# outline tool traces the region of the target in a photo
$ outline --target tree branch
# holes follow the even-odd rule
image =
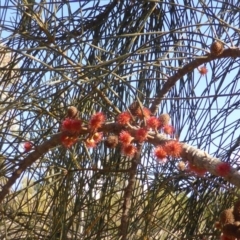
[[[177,71],[177,73],[170,77],[168,79],[161,89],[159,91],[155,97],[153,102],[150,108],[151,112],[155,114],[158,108],[166,93],[168,93],[171,88],[175,85],[178,80],[186,74],[192,71],[196,68],[205,63],[209,62],[213,60],[229,57],[235,58],[240,57],[240,48],[234,47],[233,48],[229,48],[224,50],[220,55],[216,56],[212,56],[211,54],[207,54],[198,58],[187,64],[183,67]]]
[[[135,156],[132,160],[132,164],[130,169],[129,170],[129,181],[127,186],[125,189],[124,195],[123,210],[121,219],[120,232],[121,240],[126,240],[127,238],[128,229],[129,221],[129,212],[131,207],[132,195],[134,188],[135,181],[136,179],[137,167],[141,160],[141,153],[142,145],[138,145],[138,147],[137,152]]]
[[[34,151],[29,154],[25,159],[23,159],[19,165],[18,169],[14,171],[12,175],[7,182],[3,187],[0,193],[0,204],[9,192],[11,187],[15,183],[22,173],[38,159],[46,153],[52,148],[57,146],[61,144],[60,137],[62,133],[59,133],[54,135],[48,140],[42,144],[35,147]],[[185,143],[182,144],[183,150],[181,156],[183,159],[188,161],[198,167],[203,167],[210,173],[216,176],[218,176],[216,169],[217,165],[221,163],[220,159],[212,157],[204,151],[193,147]],[[129,196],[131,196],[131,190],[134,184],[134,178],[139,159],[134,158],[132,165],[129,171],[129,184],[125,191],[125,206],[123,210],[124,214],[124,219],[122,219],[122,229],[126,225],[127,221],[127,216],[129,209]],[[240,174],[235,168],[231,167],[230,172],[224,178],[230,183],[240,188]],[[149,132],[149,136],[147,141],[155,145],[163,144],[169,140],[165,135],[161,134],[155,134],[155,132]],[[114,122],[112,123],[106,123],[99,131],[118,134],[123,128],[122,126]],[[133,126],[123,129],[127,130],[134,136],[138,128]],[[82,130],[82,134],[86,134],[90,132],[86,129]]]

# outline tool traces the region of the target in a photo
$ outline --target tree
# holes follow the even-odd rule
[[[240,176],[238,172],[239,130],[238,110],[240,105],[239,96],[239,15],[240,5],[238,1],[150,1],[119,0],[105,1],[27,1],[6,1],[0,6],[1,46],[0,65],[1,128],[1,219],[0,236],[6,239],[189,239],[220,239],[221,231],[214,227],[222,211],[232,206],[239,196]]]

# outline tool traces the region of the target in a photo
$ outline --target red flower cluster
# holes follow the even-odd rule
[[[148,118],[147,121],[147,127],[152,129],[155,130],[159,128],[161,123],[160,122],[160,121],[157,117],[153,116],[152,116]]]
[[[65,133],[62,133],[61,138],[61,143],[67,148],[69,148],[70,147],[78,141],[78,138],[74,136],[73,138],[73,136],[69,136]]]
[[[164,162],[166,161],[167,153],[164,148],[164,147],[160,145],[156,147],[154,151],[155,156],[156,156],[159,161]]]
[[[119,142],[122,144],[122,153],[128,156],[132,156],[136,153],[137,149],[132,142],[134,139],[140,143],[146,141],[148,137],[148,129],[158,130],[161,128],[167,134],[173,134],[174,128],[170,125],[168,125],[170,118],[168,114],[163,114],[158,118],[154,116],[151,116],[151,112],[147,107],[142,107],[136,102],[129,107],[131,114],[127,111],[120,113],[117,117],[117,122],[121,125],[127,125],[135,119],[131,115],[136,116],[140,119],[145,119],[146,126],[140,128],[135,131],[134,137],[127,131],[123,130],[118,137]],[[61,126],[62,134],[61,139],[62,143],[65,147],[69,147],[78,141],[77,135],[81,133],[82,129],[82,121],[78,117],[78,110],[72,106],[68,111],[68,118],[64,119]],[[100,129],[104,123],[106,119],[105,115],[101,111],[91,116],[88,125],[90,131],[90,135],[85,141],[86,147],[95,147],[102,139],[103,133],[96,132]],[[182,149],[180,144],[176,141],[170,141],[163,145],[156,148],[155,154],[158,159],[163,159],[169,156],[175,157],[179,157]],[[116,143],[112,146],[116,146],[118,144]]]
[[[85,145],[86,143],[87,148],[95,148],[97,144],[96,143],[94,140],[95,139],[89,138],[85,140]]]
[[[125,145],[125,146],[130,144],[134,138],[130,135],[130,133],[126,131],[122,131],[119,136],[119,141],[123,144],[121,145]]]
[[[101,132],[96,132],[96,134],[95,132],[91,138],[86,139],[85,143],[88,148],[95,148],[100,141],[101,141],[103,137],[103,133]]]
[[[173,126],[169,125],[165,125],[164,127],[163,125],[163,130],[165,134],[172,135],[173,134],[175,130]]]
[[[198,166],[191,164],[193,163],[188,162],[188,170],[194,173],[199,176],[203,176],[207,171],[205,168],[197,167]]]
[[[219,163],[216,167],[216,171],[218,175],[224,177],[228,175],[230,173],[231,169],[231,168],[230,164],[225,162],[223,162]]]
[[[151,116],[151,112],[148,108],[144,107],[142,108],[138,107],[136,111],[136,115],[141,119],[145,119],[143,118],[147,119]]]
[[[180,157],[180,155],[182,151],[182,144],[179,142],[175,140],[171,140],[167,142],[164,146],[165,150],[169,156],[174,157]]]
[[[176,157],[180,157],[182,150],[182,144],[175,140],[171,140],[166,143],[162,145],[157,146],[154,151],[154,155],[156,156],[158,160],[163,160],[164,162],[167,156]]]
[[[30,142],[25,142],[23,146],[24,150],[24,152],[30,152],[28,151],[32,150],[33,144]]]
[[[130,144],[128,145],[123,145],[122,147],[122,151],[123,155],[124,155],[128,156],[133,157],[137,150],[137,149],[134,145]]]
[[[63,120],[61,129],[63,133],[64,132],[68,132],[70,134],[79,134],[81,132],[82,122],[80,119],[75,119],[67,118]]]
[[[120,113],[117,117],[117,122],[122,125],[126,125],[129,124],[132,118],[130,113],[128,112],[124,112]]]
[[[199,72],[202,76],[207,74],[208,70],[206,67],[207,66],[202,66],[198,68],[198,69]]]
[[[141,128],[136,131],[135,139],[140,142],[143,142],[148,139],[147,138],[148,133],[147,129]]]
[[[89,128],[93,131],[95,131],[102,126],[106,118],[104,114],[101,112],[99,112],[93,115],[92,116],[89,122]]]
[[[123,131],[119,134],[119,138],[118,138],[122,145],[122,149],[121,150],[122,154],[128,156],[132,157],[136,153],[137,149],[132,143],[131,145],[132,140],[134,139],[128,131]]]

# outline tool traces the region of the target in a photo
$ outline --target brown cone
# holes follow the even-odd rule
[[[231,224],[230,223],[223,226],[222,230],[223,234],[227,236],[227,237],[240,238],[240,222],[236,221],[238,222],[235,222]]]
[[[115,148],[118,144],[118,137],[114,135],[112,135],[108,136],[108,137],[105,141],[105,146],[109,148]]]
[[[161,121],[161,126],[164,126],[169,124],[170,118],[169,114],[165,113],[163,115],[162,113],[159,117],[160,123]]]
[[[227,224],[235,222],[234,216],[233,213],[233,209],[231,208],[232,209],[227,209],[223,211],[220,215],[220,222],[223,227],[226,223]]]
[[[214,42],[213,42],[210,48],[211,55],[216,56],[220,55],[222,53],[224,49],[224,47],[222,43],[218,41]]]
[[[234,217],[236,221],[240,221],[240,199],[234,203],[234,206],[233,211]]]
[[[72,119],[77,119],[78,117],[78,111],[76,107],[72,106],[70,106],[67,111],[67,116]]]
[[[184,171],[186,169],[186,165],[183,161],[179,161],[178,165],[177,166],[178,170],[180,171]]]

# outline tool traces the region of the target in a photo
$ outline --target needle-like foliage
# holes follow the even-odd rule
[[[168,1],[126,0],[55,1],[51,0],[0,0],[0,146],[0,190],[1,212],[0,239],[92,240],[99,239],[143,240],[186,239],[220,239],[221,231],[213,226],[222,211],[232,206],[239,193],[239,169],[240,122],[239,118],[240,100],[239,66],[240,52],[240,4],[238,0],[203,0],[199,1],[173,0]],[[129,142],[125,143],[117,138],[123,131],[128,134]],[[156,152],[165,158],[158,161]],[[171,154],[165,151],[171,147]]]

